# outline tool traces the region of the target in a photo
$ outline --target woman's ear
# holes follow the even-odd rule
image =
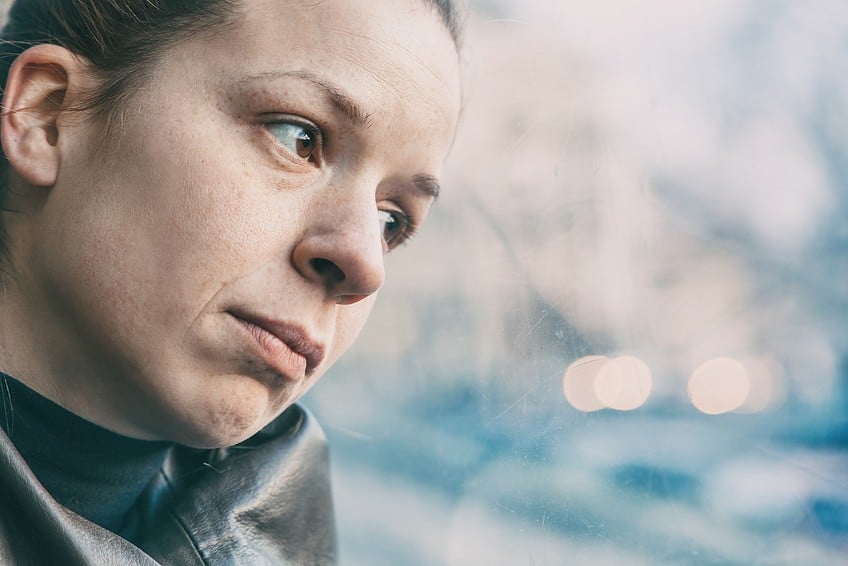
[[[60,147],[58,141],[61,133],[58,118],[63,110],[67,110],[69,86],[74,78],[79,76],[81,63],[71,52],[62,47],[46,44],[41,44],[28,49],[18,56],[10,68],[0,118],[0,141],[11,168],[26,182],[33,186],[49,187],[55,183],[61,162]]]

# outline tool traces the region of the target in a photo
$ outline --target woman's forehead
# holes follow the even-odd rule
[[[318,2],[267,0],[246,0],[234,31],[252,49],[248,52],[240,52],[239,57],[255,55],[267,57],[269,63],[282,62],[291,65],[292,61],[345,68],[362,67],[385,73],[393,69],[402,75],[381,74],[380,80],[385,81],[415,72],[417,66],[423,67],[435,78],[448,82],[456,79],[457,54],[453,40],[435,10],[421,0],[370,0],[366,3],[356,0],[329,0]]]
[[[220,35],[202,39],[199,48],[216,74],[217,82],[248,85],[258,77],[268,79],[286,76],[307,76],[337,92],[337,99],[349,102],[353,112],[380,119],[381,113],[407,117],[412,113],[431,121],[455,125],[460,105],[459,64],[454,42],[436,12],[422,0],[372,0],[367,3],[350,0],[331,0],[315,3],[273,0],[246,0],[235,25],[228,28]]]

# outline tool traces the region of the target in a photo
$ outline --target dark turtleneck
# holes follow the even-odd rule
[[[80,417],[38,394],[13,378],[0,373],[0,425],[46,490],[61,504],[94,523],[119,534],[130,525],[124,524],[130,510],[152,478],[156,475],[163,463],[171,444],[133,439],[111,432]]]

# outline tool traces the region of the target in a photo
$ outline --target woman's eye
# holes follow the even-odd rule
[[[391,210],[378,210],[379,214],[381,233],[384,240],[389,250],[400,244],[410,236],[412,231],[412,224],[410,218],[400,212]]]
[[[307,160],[313,158],[317,149],[318,135],[306,127],[295,123],[287,122],[277,122],[268,125],[267,128],[280,142],[285,147],[291,152],[301,158]]]

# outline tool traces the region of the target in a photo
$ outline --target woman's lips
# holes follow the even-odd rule
[[[290,380],[295,381],[302,379],[316,368],[324,358],[324,346],[311,339],[305,331],[298,325],[254,315],[232,312],[228,312],[250,333],[266,361],[277,373]]]

